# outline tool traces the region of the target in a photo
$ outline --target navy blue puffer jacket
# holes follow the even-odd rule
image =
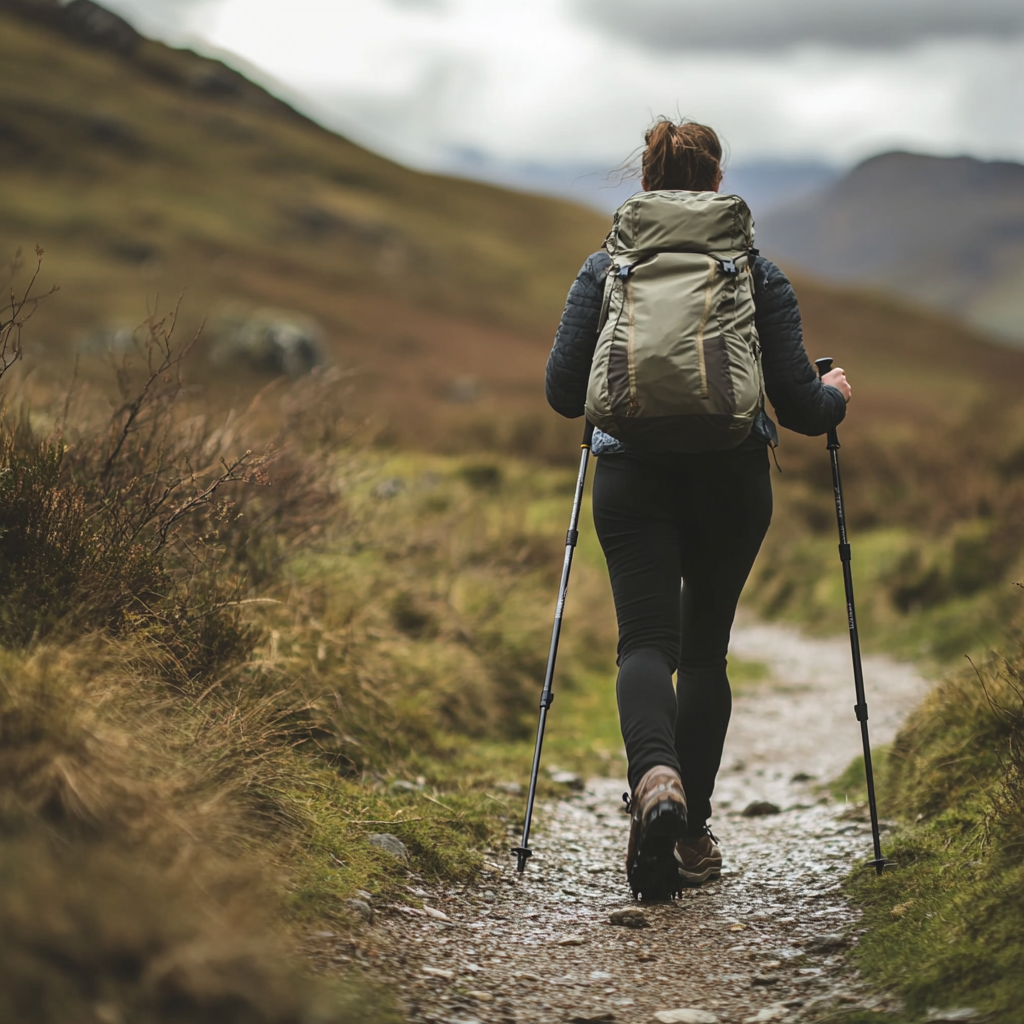
[[[800,312],[793,288],[781,269],[760,255],[754,264],[755,292],[755,320],[762,350],[762,363],[766,392],[781,425],[802,434],[816,436],[839,424],[845,416],[846,402],[838,389],[822,384],[804,349]],[[583,415],[590,370],[598,336],[598,327],[605,280],[611,261],[607,252],[600,251],[589,256],[572,285],[548,361],[546,373],[546,393],[549,404],[562,415],[571,418]],[[764,412],[741,447],[778,443],[776,427]],[[595,454],[621,447],[619,442],[595,436]]]

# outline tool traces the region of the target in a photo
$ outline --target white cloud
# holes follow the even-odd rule
[[[814,43],[838,48],[881,49],[904,47],[928,40],[951,38],[1002,39],[1009,35],[1024,36],[1024,6],[1017,0],[859,0],[855,3],[838,3],[827,0],[731,0],[727,6],[694,0],[572,0],[581,23],[602,28],[650,48],[693,51],[710,48],[722,51],[780,51]]]
[[[219,5],[220,0],[101,0],[102,5],[130,20],[143,32],[177,41],[185,38],[204,22],[215,7]]]
[[[961,8],[946,0],[864,0],[855,9],[813,0],[733,0],[720,43],[739,47],[754,30],[777,47],[681,50],[625,39],[625,30],[610,31],[594,14],[605,0],[588,0],[591,19],[580,18],[580,0],[520,0],[514,5],[488,0],[223,0],[172,3],[168,0],[115,0],[121,9],[158,15],[263,69],[297,93],[329,124],[396,156],[426,166],[443,167],[455,150],[477,150],[494,159],[615,166],[634,150],[652,116],[681,114],[715,125],[740,161],[757,157],[813,157],[846,162],[890,147],[1024,159],[1024,35],[1010,33],[999,39],[981,38],[1000,25],[1024,24],[1024,6],[997,0],[978,0]],[[697,11],[691,0],[631,0],[615,8],[626,12]],[[863,24],[858,47],[833,45],[838,37],[849,39],[850,18]],[[800,20],[813,9],[830,11],[829,22]],[[800,46],[778,49],[786,25]],[[718,27],[722,7],[700,3]],[[670,40],[672,20],[666,13],[664,40]]]

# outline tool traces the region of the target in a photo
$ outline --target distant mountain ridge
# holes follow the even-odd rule
[[[758,222],[758,241],[764,252],[784,265],[836,282],[868,284],[889,290],[920,303],[953,312],[978,327],[1009,340],[1024,343],[1024,165],[1002,161],[986,162],[968,157],[945,158],[894,151],[866,160],[832,186],[802,201],[770,212]]]
[[[627,199],[641,189],[637,160],[628,166],[611,167],[592,162],[567,163],[530,161],[503,161],[476,150],[461,150],[451,153],[445,167],[448,172],[529,192],[570,199],[605,213],[612,213]],[[781,159],[763,158],[727,164],[722,191],[738,194],[746,200],[757,220],[782,205],[787,205],[813,195],[840,178],[843,171],[834,165],[815,160]]]

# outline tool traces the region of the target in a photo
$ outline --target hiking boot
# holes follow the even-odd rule
[[[721,877],[722,855],[716,839],[708,826],[704,824],[702,832],[694,836],[685,837],[675,842],[674,857],[680,881],[687,886],[698,886],[711,879]]]
[[[626,862],[627,878],[635,898],[649,900],[670,897],[681,888],[681,883],[674,855],[674,846],[687,832],[687,813],[685,793],[678,773],[672,768],[662,765],[650,769],[641,779],[631,797],[623,795],[632,818]]]

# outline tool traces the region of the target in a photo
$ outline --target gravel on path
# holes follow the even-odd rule
[[[413,875],[408,885],[426,909],[375,907],[375,920],[354,939],[311,938],[309,953],[321,966],[357,962],[394,988],[410,1022],[454,1024],[562,1024],[605,1021],[623,1024],[752,1024],[763,1021],[812,1022],[839,1008],[899,1009],[894,1000],[865,986],[845,956],[857,939],[857,913],[842,896],[841,881],[854,864],[871,856],[870,828],[861,809],[842,806],[819,794],[814,782],[834,776],[861,750],[847,643],[809,639],[790,629],[749,622],[736,625],[733,654],[769,664],[772,679],[737,699],[711,821],[726,860],[722,878],[666,903],[635,904],[626,884],[623,862],[629,823],[621,799],[623,780],[591,779],[583,790],[542,808],[526,875],[516,876],[514,859],[494,850],[478,883],[425,888]],[[890,742],[903,717],[926,692],[928,684],[912,667],[873,657],[865,665],[873,744]],[[743,810],[757,802],[779,808],[748,817]],[[616,911],[639,908],[643,919]]]

